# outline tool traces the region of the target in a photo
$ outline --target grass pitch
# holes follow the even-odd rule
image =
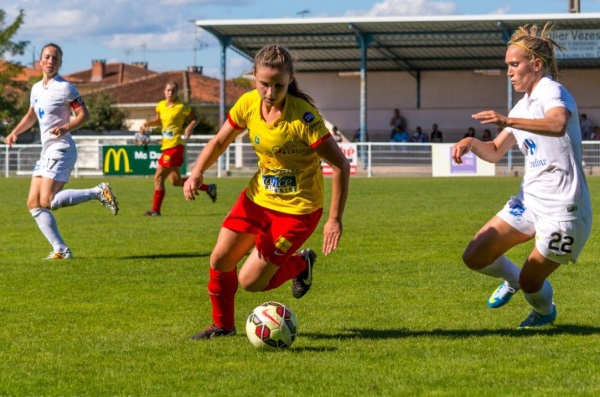
[[[461,262],[462,251],[474,233],[519,189],[520,178],[443,178],[353,179],[344,220],[344,234],[338,250],[328,257],[318,256],[313,289],[301,300],[292,299],[289,284],[265,293],[238,292],[235,305],[238,336],[208,341],[192,341],[188,338],[211,322],[207,291],[208,259],[223,218],[248,180],[244,179],[218,179],[219,199],[215,205],[203,194],[194,202],[185,202],[179,188],[168,187],[161,218],[141,217],[151,204],[153,188],[152,178],[115,178],[109,180],[122,209],[117,217],[94,201],[54,212],[62,234],[74,253],[73,261],[41,261],[51,249],[25,207],[29,178],[1,179],[0,183],[0,396],[126,396],[276,396],[285,395],[308,396],[591,396],[600,394],[600,309],[597,304],[600,248],[596,226],[578,264],[562,267],[551,278],[558,310],[557,327],[536,331],[518,331],[517,326],[531,310],[520,293],[505,308],[488,310],[485,301],[500,281],[469,271]],[[244,331],[245,317],[257,305],[270,299],[289,305],[299,319],[299,337],[290,350],[274,353],[257,351],[247,340]],[[600,208],[600,179],[592,176],[589,180],[595,210]],[[533,245],[527,244],[509,251],[508,257],[520,264]],[[68,189],[95,186],[101,179],[72,179]],[[322,225],[306,245],[321,251]]]

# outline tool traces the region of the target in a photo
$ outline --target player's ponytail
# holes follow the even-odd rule
[[[558,81],[559,73],[554,47],[564,51],[564,48],[551,38],[551,32],[557,27],[551,22],[547,22],[540,33],[538,35],[539,27],[536,25],[525,25],[518,28],[509,41],[508,45],[516,45],[525,49],[532,60],[538,57],[542,62],[546,69],[552,76],[555,81]]]
[[[293,59],[289,51],[281,46],[272,44],[264,46],[261,50],[259,50],[254,59],[254,69],[258,66],[275,69],[288,71],[293,79],[288,86],[288,93],[304,100],[316,107],[314,99],[300,89],[294,75]]]

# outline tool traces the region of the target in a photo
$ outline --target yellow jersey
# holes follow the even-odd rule
[[[284,108],[280,117],[272,124],[265,122],[261,114],[261,100],[258,91],[254,90],[243,94],[228,113],[228,122],[239,131],[247,127],[249,139],[258,157],[258,170],[249,183],[246,193],[249,199],[263,207],[289,214],[307,214],[323,207],[324,195],[324,185],[321,167],[321,159],[314,150],[323,140],[331,136],[316,108],[304,100],[290,94],[286,96]]]
[[[166,100],[162,100],[156,106],[155,110],[159,115],[161,123],[161,129],[162,139],[161,150],[172,148],[180,145],[184,145],[185,143],[182,136],[183,134],[183,124],[191,112],[191,108],[178,101],[177,101],[171,106],[167,106]]]

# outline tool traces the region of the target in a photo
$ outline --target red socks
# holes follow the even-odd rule
[[[294,254],[273,276],[270,281],[267,287],[263,291],[274,289],[278,287],[285,282],[294,278],[295,278],[302,272],[306,269],[307,264],[305,260],[298,254]]]
[[[210,267],[209,276],[208,290],[212,306],[212,315],[213,323],[219,327],[229,331],[235,328],[234,315],[234,305],[235,297],[238,287],[237,270],[229,272],[220,272],[211,268]]]
[[[153,207],[152,210],[159,213],[162,205],[163,200],[165,196],[166,192],[165,190],[155,190],[154,193],[153,203]]]

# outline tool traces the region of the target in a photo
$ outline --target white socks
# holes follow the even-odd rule
[[[552,313],[553,309],[553,290],[548,280],[545,280],[541,290],[537,292],[529,294],[528,293],[524,293],[526,299],[535,310],[539,313],[543,315],[547,315]]]
[[[51,244],[55,252],[64,252],[68,248],[61,236],[58,230],[56,221],[50,210],[45,208],[36,208],[29,211],[37,223],[39,228],[43,234]]]
[[[99,187],[88,189],[74,189],[64,190],[57,193],[51,203],[52,210],[56,210],[63,207],[73,206],[93,199],[99,199]]]
[[[483,268],[478,270],[478,272],[489,276],[497,278],[501,278],[507,281],[512,288],[519,289],[519,281],[520,269],[511,261],[503,255],[501,255],[493,262],[489,265]]]

